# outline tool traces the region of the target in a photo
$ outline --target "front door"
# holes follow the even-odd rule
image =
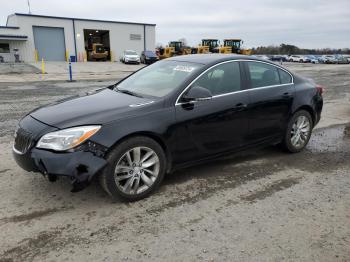
[[[201,75],[190,87],[199,86],[207,89],[213,94],[212,99],[203,101],[185,102],[180,99],[176,106],[176,120],[177,118],[176,130],[178,139],[176,159],[173,159],[175,163],[182,163],[213,155],[238,148],[245,144],[245,137],[248,133],[248,119],[246,107],[249,101],[247,92],[243,91],[241,77],[240,63],[231,61],[216,65]]]

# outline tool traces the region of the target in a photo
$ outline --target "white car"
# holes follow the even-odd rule
[[[133,63],[140,64],[140,57],[137,53],[136,51],[130,50],[125,50],[122,55],[120,59],[120,61],[126,64],[127,63]]]
[[[288,58],[290,62],[304,62],[304,57],[300,55],[290,55]]]

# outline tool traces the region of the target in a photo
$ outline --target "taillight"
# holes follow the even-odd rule
[[[323,94],[325,90],[325,88],[324,87],[320,85],[316,85],[316,88],[319,94],[322,95],[323,95]]]

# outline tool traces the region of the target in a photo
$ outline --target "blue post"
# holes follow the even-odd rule
[[[72,82],[72,72],[71,59],[69,59],[69,81]]]

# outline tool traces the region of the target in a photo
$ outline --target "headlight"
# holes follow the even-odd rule
[[[49,133],[41,137],[36,146],[37,148],[50,149],[58,151],[62,151],[70,149],[77,146],[95,134],[99,130],[101,126],[83,126],[79,127],[75,127]]]

